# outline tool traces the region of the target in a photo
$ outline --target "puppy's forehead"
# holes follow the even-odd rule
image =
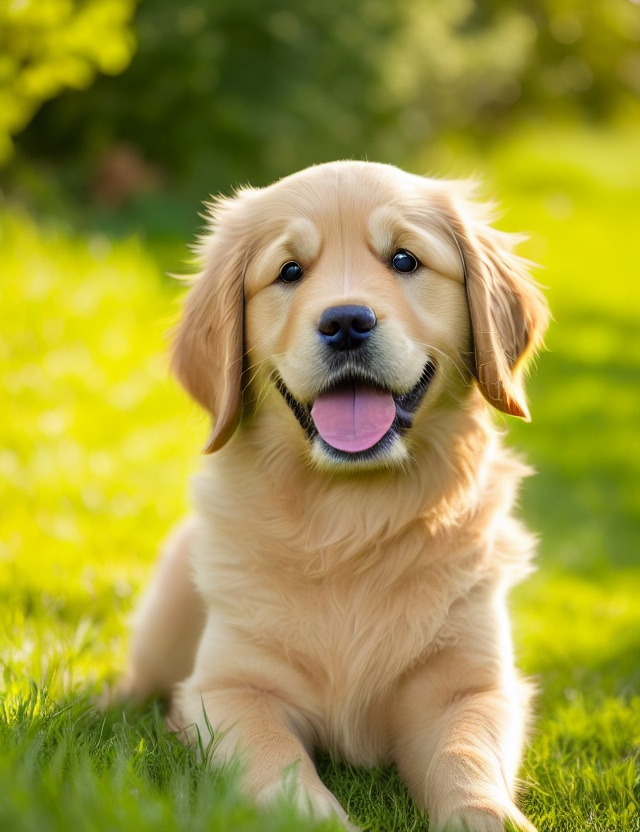
[[[295,216],[304,216],[313,221],[318,227],[335,229],[336,225],[354,227],[367,222],[368,215],[377,208],[418,194],[419,184],[428,182],[387,165],[361,162],[337,162],[311,167],[280,181],[270,188],[273,198],[282,205],[283,209],[289,208]]]
[[[287,221],[282,238],[276,241],[282,246],[290,251],[304,262],[314,261],[320,253],[322,241],[322,235],[316,223],[310,218],[303,216],[296,216]]]
[[[444,216],[447,201],[443,183],[410,174],[388,165],[363,162],[336,162],[312,167],[286,178],[263,190],[260,201],[269,226],[266,236],[309,263],[317,257],[328,239],[345,252],[355,243],[365,244],[386,258],[398,247],[412,247],[417,236],[422,240],[422,250],[434,267],[457,278],[462,275],[458,252]]]

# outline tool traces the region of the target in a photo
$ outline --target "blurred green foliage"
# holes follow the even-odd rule
[[[128,65],[136,46],[131,24],[136,0],[1,0],[0,5],[0,163],[12,153],[12,137],[26,125],[43,102],[54,97],[67,88],[79,90],[89,87],[97,73],[118,74]]]
[[[89,91],[68,90],[44,107],[18,142],[28,158],[61,162],[73,167],[80,189],[91,183],[96,194],[118,204],[138,189],[183,186],[199,196],[246,181],[259,185],[311,163],[342,157],[368,157],[407,165],[432,138],[461,129],[480,138],[494,136],[522,120],[575,116],[595,118],[620,114],[631,109],[640,85],[640,13],[631,0],[516,0],[483,0],[349,0],[204,0],[180,3],[173,0],[142,0],[134,18],[138,49],[128,69],[119,78],[99,77]],[[114,44],[122,68],[129,43],[120,27],[87,40],[89,50]],[[97,0],[86,7],[130,8],[131,2]]]

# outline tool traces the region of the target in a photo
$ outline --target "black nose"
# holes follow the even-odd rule
[[[377,322],[376,315],[370,307],[356,305],[333,306],[324,310],[318,322],[318,329],[323,342],[335,349],[340,350],[355,349],[368,338]]]

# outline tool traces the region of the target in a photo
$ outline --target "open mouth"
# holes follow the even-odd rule
[[[312,405],[306,405],[295,398],[280,378],[276,378],[276,386],[312,442],[318,437],[333,458],[351,461],[358,459],[370,459],[391,446],[395,438],[411,428],[414,414],[424,397],[435,372],[435,365],[428,361],[417,384],[406,393],[396,394],[356,375],[341,379],[319,394]]]

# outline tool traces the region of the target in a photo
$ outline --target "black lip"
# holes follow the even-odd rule
[[[275,384],[280,393],[311,441],[318,439],[328,454],[335,460],[349,462],[371,460],[390,447],[395,437],[402,434],[412,427],[414,415],[424,397],[436,370],[435,364],[428,360],[419,380],[413,388],[402,394],[392,394],[396,407],[396,415],[391,426],[387,432],[377,443],[367,450],[355,453],[338,450],[324,441],[319,435],[312,418],[310,407],[296,399],[278,375],[275,379]],[[349,383],[375,386],[370,379],[358,374],[351,374],[333,380],[328,389],[332,389]]]

